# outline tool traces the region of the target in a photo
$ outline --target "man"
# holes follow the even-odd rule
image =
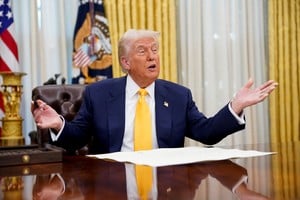
[[[215,116],[208,118],[198,110],[192,98],[191,91],[183,86],[163,80],[158,79],[160,69],[158,33],[150,30],[128,30],[119,41],[119,60],[122,67],[127,74],[125,77],[105,80],[86,86],[83,102],[80,110],[73,121],[67,122],[50,107],[40,100],[37,100],[36,105],[32,102],[32,111],[34,119],[38,127],[43,128],[49,128],[54,132],[51,136],[56,145],[72,151],[78,149],[87,144],[91,137],[93,141],[91,149],[91,153],[104,153],[120,151],[134,151],[134,132],[135,112],[139,89],[142,88],[147,91],[146,100],[149,106],[151,114],[151,120],[152,148],[165,148],[182,147],[184,144],[184,138],[188,137],[206,144],[215,144],[230,134],[245,128],[245,123],[243,113],[243,109],[247,107],[258,103],[264,100],[276,87],[277,83],[271,80],[254,89],[250,89],[254,82],[251,79],[239,90],[234,98],[218,112]]]

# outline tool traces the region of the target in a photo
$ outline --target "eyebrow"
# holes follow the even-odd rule
[[[148,45],[146,46],[147,45],[137,43],[135,46],[136,48],[143,47],[148,47]],[[149,45],[150,48],[154,46],[154,45],[157,46],[158,46],[158,43],[156,42],[154,42]]]

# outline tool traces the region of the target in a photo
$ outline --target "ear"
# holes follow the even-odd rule
[[[128,59],[124,56],[121,57],[121,62],[123,67],[125,70],[129,70],[130,68],[130,63]]]

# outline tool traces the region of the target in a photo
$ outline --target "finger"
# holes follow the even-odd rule
[[[39,99],[35,101],[35,105],[38,105],[36,107],[43,111],[44,109],[45,111],[48,107],[48,105],[43,101]]]
[[[41,109],[36,109],[35,112],[34,119],[37,126],[40,127],[44,126],[45,121],[46,122],[43,117],[43,111],[39,110]]]
[[[270,80],[264,83],[260,86],[259,85],[259,90],[265,90],[263,89],[267,88],[275,83],[275,81],[274,80]]]
[[[37,127],[42,129],[43,127],[43,123],[37,122],[36,123]]]
[[[260,102],[267,98],[269,95],[269,93],[262,93],[260,97]]]
[[[268,94],[270,94],[275,90],[277,86],[275,86],[273,87],[268,90]]]
[[[31,112],[33,113],[35,109],[34,101],[31,101]]]
[[[37,104],[33,101],[32,101],[31,106],[31,110],[33,117],[35,117],[36,118],[39,114],[40,116],[39,112],[40,114],[41,110],[38,106],[34,105]]]
[[[249,78],[248,82],[244,85],[244,88],[249,88],[247,89],[251,88],[254,82],[252,78]]]
[[[48,106],[45,102],[41,101],[40,103],[37,99],[36,103],[35,101],[32,106],[33,106],[33,110],[32,113],[34,117],[38,118],[43,115],[45,114],[43,113],[47,110]]]
[[[35,102],[38,107],[42,107],[46,105],[47,104],[43,101],[39,99],[38,98]]]
[[[272,82],[264,88],[260,90],[262,91],[261,92],[270,94],[278,85],[278,83],[274,81]]]
[[[39,121],[39,120],[43,114],[43,110],[42,110],[38,108],[39,109],[35,109],[33,112],[33,116],[36,122]]]

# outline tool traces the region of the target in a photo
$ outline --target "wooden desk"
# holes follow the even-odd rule
[[[248,179],[247,188],[250,190],[273,199],[286,199],[293,200],[300,199],[300,142],[287,144],[269,145],[262,144],[258,145],[239,146],[236,148],[245,149],[254,149],[264,151],[275,151],[279,153],[268,156],[212,162],[207,162],[185,165],[162,167],[156,168],[156,189],[153,193],[157,195],[157,199],[173,199],[177,200],[200,199],[216,200],[237,199],[235,195],[231,191],[236,182],[243,175],[247,175]],[[33,195],[42,195],[41,191],[60,196],[60,199],[127,199],[128,194],[127,191],[135,181],[126,181],[125,164],[88,158],[81,156],[65,156],[63,163],[56,163],[35,165],[3,167],[0,168],[0,199],[10,200],[25,199],[33,199]],[[63,190],[63,182],[66,186]]]

